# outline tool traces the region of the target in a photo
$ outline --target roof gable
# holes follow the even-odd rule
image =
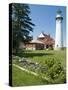
[[[46,34],[42,33],[37,37],[40,38],[44,38],[46,36],[44,35]]]

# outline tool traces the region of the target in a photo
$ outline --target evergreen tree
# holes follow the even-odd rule
[[[16,54],[18,51],[20,42],[26,42],[32,39],[31,35],[30,37],[29,35],[32,30],[33,32],[33,27],[34,25],[31,21],[31,19],[29,15],[30,15],[30,9],[28,5],[26,4],[14,4],[13,2],[12,7],[12,15],[9,16],[12,17],[12,34],[13,40],[12,38],[13,42],[13,48],[16,49]],[[10,12],[10,14],[11,14],[11,13]]]

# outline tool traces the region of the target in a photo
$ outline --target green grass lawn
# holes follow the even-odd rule
[[[49,61],[54,59],[57,63],[58,61],[62,63],[63,67],[66,67],[66,50],[58,50],[60,51],[48,50],[49,51],[45,50],[37,50],[29,51],[31,50],[27,50],[23,52],[21,51],[18,55],[18,56],[23,57],[25,57],[37,62],[42,63],[40,64],[45,64],[45,61],[48,60],[49,60]]]
[[[43,80],[42,78],[35,76],[34,76],[23,71],[13,66],[12,69],[13,73],[12,71],[12,85],[15,86],[23,86],[36,85],[40,85],[47,84],[46,80]]]
[[[28,51],[30,50],[26,51],[28,50],[23,51],[21,50],[17,55],[17,56],[22,57],[28,58],[29,59],[35,62],[37,62],[41,65],[44,66],[48,66],[48,73],[47,71],[46,76],[50,78],[50,80],[52,82],[48,82],[44,80],[43,80],[39,77],[37,77],[22,71],[15,67],[13,67],[12,72],[13,70],[12,74],[13,80],[13,86],[19,86],[30,85],[34,85],[47,84],[47,83],[49,84],[52,83],[50,84],[54,83],[52,84],[59,83],[64,83],[66,76],[65,78],[65,73],[63,71],[61,68],[59,71],[59,68],[58,67],[60,62],[61,66],[62,68],[63,66],[63,68],[65,71],[66,72],[65,68],[66,70],[66,50],[62,50],[58,51],[50,50],[46,51],[48,50],[42,50]],[[52,76],[54,76],[53,79],[54,77],[54,80],[49,77],[53,77]],[[51,64],[52,66],[50,66]],[[62,70],[61,72],[60,70],[61,70]],[[53,62],[53,65],[52,64]]]

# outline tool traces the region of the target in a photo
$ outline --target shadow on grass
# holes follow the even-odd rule
[[[36,56],[41,57],[42,56],[53,55],[52,53],[42,53],[38,52],[34,53],[35,52],[28,52],[30,53],[26,52],[24,52],[16,54],[17,56],[22,57],[32,57]]]

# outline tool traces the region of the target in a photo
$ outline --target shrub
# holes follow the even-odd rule
[[[50,68],[46,74],[50,79],[50,83],[62,83],[66,82],[66,74],[61,64],[62,63],[54,63],[52,67]]]
[[[49,68],[53,66],[55,62],[55,60],[50,58],[50,59],[45,60],[45,65],[46,63]]]

